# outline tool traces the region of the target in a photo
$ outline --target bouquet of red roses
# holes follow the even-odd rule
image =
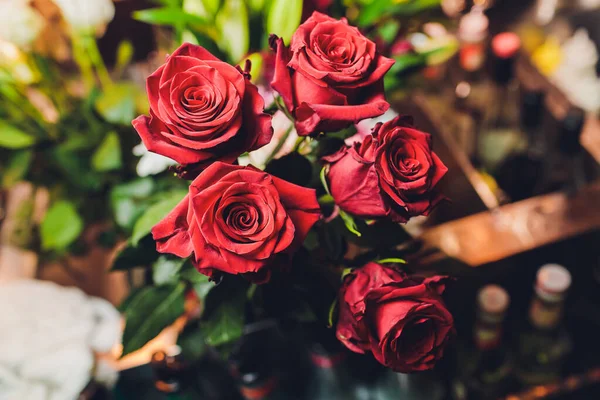
[[[153,262],[153,285],[136,292],[124,306],[127,322],[124,335],[124,353],[136,350],[184,312],[185,293],[193,292],[202,301],[201,336],[209,345],[222,346],[239,338],[245,322],[274,317],[282,324],[308,321],[335,326],[336,336],[348,349],[360,353],[370,352],[382,364],[397,371],[407,372],[430,369],[440,357],[453,331],[453,319],[443,303],[444,277],[417,277],[402,270],[395,245],[407,237],[396,223],[406,223],[411,217],[426,215],[444,198],[435,187],[448,169],[432,150],[431,136],[414,127],[410,118],[400,116],[376,123],[369,132],[354,127],[361,121],[382,116],[390,107],[384,96],[383,79],[394,62],[378,53],[376,45],[343,19],[338,21],[316,11],[296,30],[289,44],[274,35],[268,39],[274,55],[274,64],[263,68],[271,89],[257,88],[250,80],[248,61],[243,67],[226,64],[202,47],[183,43],[147,81],[149,116],[140,116],[132,122],[148,150],[176,160],[175,174],[189,182],[185,193],[171,195],[144,216],[130,243],[117,259],[117,263],[134,256]],[[158,252],[136,250],[150,231]],[[264,170],[247,163],[259,158],[261,154]]]

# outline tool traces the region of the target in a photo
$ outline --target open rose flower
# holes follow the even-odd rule
[[[442,356],[445,346],[454,333],[453,319],[443,302],[441,295],[444,289],[443,278],[438,276],[430,278],[410,277],[394,267],[371,262],[347,275],[339,292],[339,317],[336,330],[337,338],[351,350],[358,353],[371,352],[380,363],[398,372],[406,373],[431,369]]]
[[[310,18],[299,27],[292,37],[289,49],[285,46],[282,39],[272,36],[270,40],[271,47],[276,51],[275,73],[271,85],[282,97],[287,108],[295,117],[298,134],[302,136],[317,134],[322,131],[337,131],[363,119],[379,116],[389,108],[389,104],[385,101],[383,89],[383,77],[395,61],[384,57],[377,53],[375,44],[360,33],[357,28],[350,26],[345,19],[337,20],[315,11]]]
[[[447,171],[446,167],[432,149],[431,136],[412,127],[410,119],[404,117],[397,117],[392,120],[374,127],[371,135],[367,136],[361,143],[356,143],[352,146],[345,146],[336,153],[323,158],[329,165],[328,180],[331,193],[337,205],[343,210],[351,214],[368,219],[389,217],[396,222],[407,222],[412,216],[427,215],[444,197],[434,189],[437,184]]]
[[[257,89],[239,69],[219,60],[202,47],[186,43],[168,57],[166,63],[150,76],[147,81],[147,89],[150,105],[150,116],[141,116],[134,120],[133,124],[146,147],[151,151],[170,158],[184,165],[201,163],[206,164],[218,160],[231,163],[242,153],[257,149],[269,142],[272,136],[271,117],[263,112],[264,102]]]
[[[242,274],[250,280],[261,283],[268,281],[276,256],[291,254],[301,246],[310,228],[321,217],[315,190],[298,186],[270,175],[251,166],[244,167],[215,162],[207,168],[191,183],[188,194],[167,217],[151,230],[159,252],[173,254],[183,258],[193,255],[194,264],[201,273],[213,278],[218,272],[232,274]]]

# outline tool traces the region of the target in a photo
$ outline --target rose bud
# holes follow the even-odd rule
[[[330,191],[337,205],[343,210],[356,216],[368,219],[388,217],[397,222],[407,222],[412,216],[427,215],[444,197],[435,190],[435,186],[448,170],[432,149],[431,136],[414,128],[407,117],[397,117],[385,123],[376,125],[371,134],[362,141],[351,146],[344,146],[336,153],[322,158],[329,166],[328,178]]]
[[[349,26],[346,19],[337,20],[315,11],[310,18],[298,27],[291,40],[289,48],[284,45],[283,40],[273,35],[270,39],[270,45],[276,52],[275,73],[271,85],[282,97],[287,108],[295,116],[297,133],[302,136],[340,130],[363,119],[379,116],[389,108],[389,104],[385,101],[383,87],[383,77],[395,62],[377,53],[375,43],[363,36],[356,27]]]
[[[188,194],[173,211],[151,230],[159,252],[173,254],[183,258],[191,256],[195,267],[202,273],[214,279],[217,273],[240,274],[260,284],[269,280],[276,256],[290,256],[301,246],[309,230],[321,216],[315,190],[295,185],[250,166],[244,167],[215,162],[207,168],[191,183]]]
[[[398,372],[406,373],[431,369],[442,356],[447,343],[454,333],[453,317],[444,305],[441,295],[444,289],[443,278],[438,276],[430,278],[411,277],[392,266],[371,262],[347,275],[339,292],[339,316],[336,331],[337,338],[351,350],[358,353],[372,352],[373,356],[382,364]]]
[[[150,106],[150,116],[140,116],[132,122],[134,126],[148,150],[170,158],[181,164],[208,164],[217,160],[229,163],[234,162],[241,153],[257,149],[268,143],[272,136],[271,117],[263,112],[264,102],[256,87],[242,71],[218,59],[202,47],[185,43],[171,55],[163,65],[147,79],[147,89]]]

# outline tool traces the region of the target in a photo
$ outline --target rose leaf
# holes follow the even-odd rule
[[[83,220],[77,211],[73,203],[66,201],[58,201],[48,210],[40,226],[40,232],[42,249],[47,250],[61,250],[66,248],[77,239],[83,230],[84,226]]]
[[[149,286],[142,289],[135,294],[133,298],[129,300],[124,312],[126,323],[123,335],[123,356],[139,349],[159,334],[163,329],[171,324],[184,313],[184,297],[185,285],[181,284],[161,286]]]

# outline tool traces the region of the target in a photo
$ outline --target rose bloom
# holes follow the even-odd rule
[[[441,295],[444,289],[443,278],[438,276],[430,278],[410,277],[394,267],[371,262],[347,275],[339,292],[339,317],[335,334],[341,342],[352,351],[359,353],[371,352],[380,363],[398,372],[406,373],[431,369],[442,356],[445,346],[454,333],[453,318],[444,305]]]
[[[360,33],[357,28],[348,25],[345,19],[337,20],[315,11],[310,18],[300,26],[294,34],[289,48],[285,46],[282,39],[272,36],[270,40],[271,47],[277,51],[274,77],[271,83],[272,87],[281,95],[287,108],[295,117],[298,134],[303,136],[342,129],[363,119],[379,116],[389,108],[389,104],[385,101],[383,87],[383,77],[393,64],[393,60],[384,57],[377,53],[375,44]]]
[[[295,185],[270,175],[251,166],[244,167],[215,162],[207,168],[191,183],[188,194],[169,215],[152,229],[152,234],[157,244],[157,250],[162,253],[170,253],[183,258],[193,255],[193,262],[200,272],[213,278],[217,273],[242,274],[250,280],[260,283],[268,281],[277,255],[290,255],[301,246],[309,230],[321,216],[315,190]]]
[[[186,43],[174,52],[161,67],[147,79],[147,89],[150,105],[150,116],[140,116],[132,122],[134,126],[148,150],[170,158],[181,164],[206,164],[218,160],[230,163],[235,161],[240,154],[257,149],[268,143],[272,136],[271,117],[264,113],[264,102],[257,89],[241,71],[230,65],[219,60],[202,47]]]
[[[410,119],[405,117],[397,117],[392,120],[375,126],[371,135],[365,137],[363,141],[352,146],[344,146],[336,153],[322,159],[329,164],[328,180],[331,193],[337,205],[346,212],[364,218],[371,219],[389,216],[394,222],[407,222],[412,216],[427,215],[444,197],[434,189],[437,184],[447,171],[446,167],[432,150],[431,136],[412,127]]]

